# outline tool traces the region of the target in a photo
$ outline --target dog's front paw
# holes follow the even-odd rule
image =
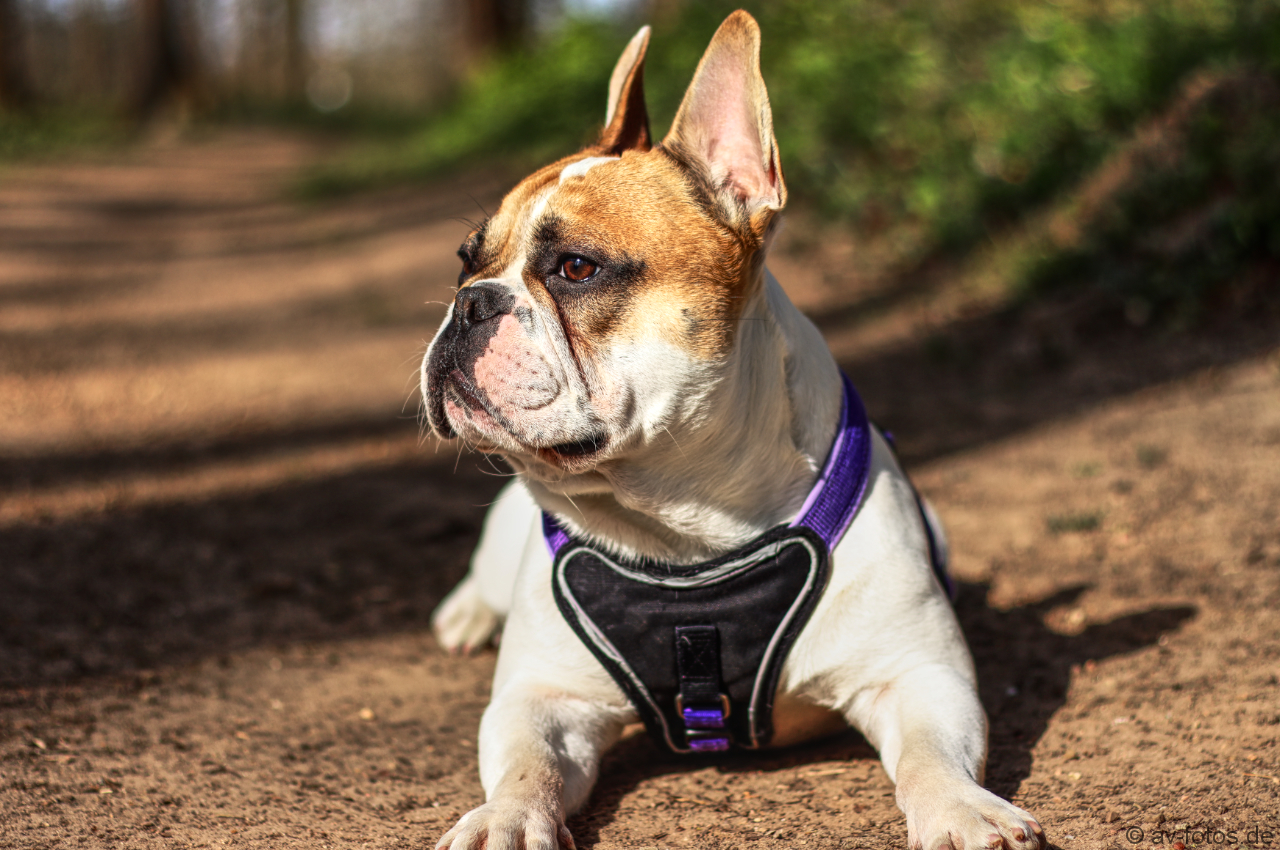
[[[455,826],[444,835],[436,846],[436,850],[544,850],[574,850],[575,846],[571,835],[562,820],[524,801],[494,800],[465,814]]]
[[[470,573],[441,603],[432,614],[432,626],[438,640],[442,647],[451,652],[469,654],[484,647],[498,632],[502,622],[500,617],[481,597],[476,579]]]
[[[1043,829],[1031,815],[977,785],[973,785],[957,792],[953,791],[930,799],[913,801],[914,805],[907,807],[908,841],[912,850],[1041,850],[1046,846]]]

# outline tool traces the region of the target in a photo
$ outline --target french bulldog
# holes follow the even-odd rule
[[[1044,834],[1036,819],[982,787],[987,732],[970,655],[936,566],[946,547],[937,519],[903,474],[886,439],[871,427],[816,327],[794,307],[764,263],[788,196],[759,62],[760,28],[741,10],[722,23],[702,58],[669,132],[659,144],[651,141],[642,85],[648,27],[631,39],[611,77],[603,132],[596,144],[525,177],[462,245],[458,290],[420,368],[426,419],[435,434],[502,457],[518,473],[489,510],[469,574],[432,615],[438,639],[449,650],[470,652],[502,633],[492,697],[479,727],[479,767],[487,802],[464,815],[437,845],[459,850],[574,847],[565,819],[587,801],[603,753],[639,718],[663,743],[683,752],[790,745],[852,725],[877,749],[905,816],[911,848],[1043,848]]]

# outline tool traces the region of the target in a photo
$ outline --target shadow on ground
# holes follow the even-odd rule
[[[423,627],[434,605],[463,574],[485,508],[503,482],[464,457],[455,473],[451,457],[301,481],[252,494],[108,511],[93,516],[15,525],[0,531],[0,686],[27,686],[61,683],[183,663],[263,644],[334,639]],[[37,479],[58,477],[31,460],[28,475]],[[133,462],[146,467],[155,455],[128,455]],[[124,462],[117,458],[98,461],[110,467]],[[50,463],[64,471],[65,458]]]

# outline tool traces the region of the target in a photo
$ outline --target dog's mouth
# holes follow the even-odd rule
[[[534,449],[537,455],[546,462],[559,467],[580,467],[605,450],[609,442],[608,434],[597,432],[582,439]],[[497,424],[503,425],[503,419],[494,412],[461,371],[454,368],[450,374],[446,390],[454,399],[475,412],[486,416]],[[497,448],[472,441],[472,447],[482,451],[495,451]]]
[[[574,463],[579,463],[596,455],[603,451],[608,442],[608,434],[598,433],[581,440],[558,444],[538,450],[538,454],[545,460],[559,465],[565,462]]]
[[[449,374],[450,381],[446,389],[452,392],[456,399],[460,400],[463,404],[473,410],[487,411],[487,407],[474,390],[470,382],[460,369],[455,368]]]

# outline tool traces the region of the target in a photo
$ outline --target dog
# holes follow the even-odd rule
[[[787,194],[759,60],[760,31],[753,17],[740,10],[724,20],[702,58],[666,138],[652,142],[642,89],[648,27],[630,41],[611,76],[603,131],[597,143],[524,178],[462,245],[458,290],[421,366],[426,421],[436,434],[503,457],[518,474],[491,506],[470,571],[432,616],[441,646],[469,653],[502,632],[492,697],[479,729],[480,774],[487,802],[463,816],[437,845],[462,850],[574,847],[565,819],[588,799],[602,754],[638,719],[665,745],[694,757],[732,747],[785,746],[853,725],[878,749],[915,848],[1044,848],[1044,831],[1033,817],[981,787],[987,733],[972,661],[944,586],[945,539],[933,510],[919,498],[812,323],[793,306],[764,264]]]

